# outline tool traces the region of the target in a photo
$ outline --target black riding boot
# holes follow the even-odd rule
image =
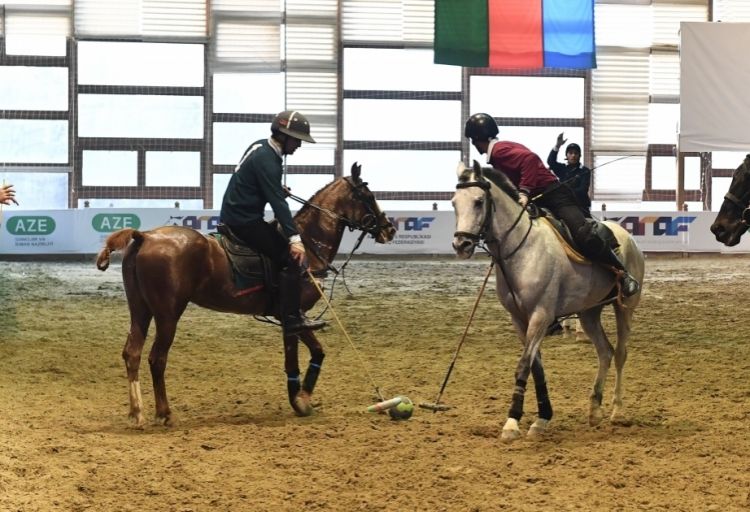
[[[280,313],[283,329],[285,335],[293,335],[305,330],[317,330],[327,325],[327,322],[320,320],[311,320],[306,317],[300,309],[300,300],[301,278],[298,269],[292,266],[284,269],[280,273],[279,291],[280,299]]]
[[[623,295],[629,297],[639,292],[640,288],[640,284],[638,282],[626,269],[620,258],[614,251],[610,249],[604,252],[602,262],[610,265],[623,272],[621,286]]]

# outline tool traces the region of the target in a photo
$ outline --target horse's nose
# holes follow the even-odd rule
[[[386,241],[392,241],[396,234],[396,229],[392,226],[388,226],[385,230],[381,231],[380,236]]]
[[[717,239],[724,235],[725,231],[725,228],[720,224],[716,222],[711,225],[710,229]]]
[[[473,247],[473,243],[471,240],[464,238],[455,238],[452,247],[456,253],[465,253],[470,252]]]

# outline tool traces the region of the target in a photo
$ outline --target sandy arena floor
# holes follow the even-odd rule
[[[129,324],[118,263],[103,274],[91,263],[0,262],[0,511],[358,511],[645,510],[747,510],[750,506],[750,341],[747,335],[750,257],[648,258],[643,299],[636,318],[625,375],[626,424],[591,427],[587,424],[588,398],[597,368],[592,345],[559,336],[546,338],[542,348],[555,416],[544,439],[503,444],[499,439],[513,387],[513,373],[520,350],[505,312],[488,289],[442,399],[455,407],[437,415],[420,409],[407,422],[365,412],[375,393],[367,371],[386,396],[405,394],[417,402],[434,401],[481,283],[488,262],[440,258],[403,261],[358,259],[349,264],[346,280],[352,295],[338,282],[334,305],[358,349],[354,352],[336,325],[319,335],[328,353],[315,395],[322,405],[312,418],[296,418],[287,402],[281,338],[277,329],[246,318],[189,307],[180,325],[167,368],[167,391],[178,422],[173,428],[151,425],[137,431],[128,420],[126,375],[120,355]],[[151,383],[145,357],[140,371],[146,408],[153,410]],[[535,419],[536,406],[530,385],[522,431]],[[608,410],[614,378],[611,370],[604,398]],[[611,333],[613,315],[605,313],[606,325]],[[301,348],[303,368],[308,353]]]

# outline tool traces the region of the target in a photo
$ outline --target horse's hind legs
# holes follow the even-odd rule
[[[581,315],[581,322],[586,332],[594,345],[597,352],[599,363],[598,371],[590,398],[589,423],[592,427],[597,425],[603,420],[603,413],[601,408],[603,397],[603,393],[607,375],[610,367],[613,354],[613,349],[601,324],[600,310],[596,312],[588,311]]]
[[[172,414],[169,405],[166,391],[165,378],[165,371],[167,363],[168,353],[174,339],[178,318],[162,318],[156,318],[156,331],[155,340],[149,355],[149,362],[152,378],[155,397],[155,421],[166,426],[172,426]]]
[[[627,358],[627,343],[630,333],[630,327],[632,315],[632,311],[623,310],[617,307],[615,311],[617,326],[617,342],[614,355],[616,370],[612,412],[609,420],[614,423],[622,421],[623,417],[623,371]]]
[[[126,368],[129,386],[128,390],[129,394],[129,417],[133,419],[136,427],[141,428],[145,422],[143,414],[143,403],[141,389],[139,379],[139,369],[141,357],[146,335],[151,319],[150,313],[144,313],[140,315],[131,314],[131,325],[125,345],[123,349],[122,355]]]

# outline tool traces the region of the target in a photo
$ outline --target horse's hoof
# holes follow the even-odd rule
[[[295,412],[299,416],[304,417],[308,417],[314,413],[314,406],[312,402],[311,397],[307,392],[302,391],[296,395],[294,399],[291,404]]]
[[[603,418],[603,414],[601,408],[597,407],[598,408],[592,408],[589,415],[589,424],[592,428],[600,424]]]
[[[516,440],[521,437],[521,433],[519,429],[514,430],[510,429],[503,428],[501,435],[501,440],[504,442],[511,442]]]
[[[502,442],[511,442],[521,437],[521,433],[518,427],[518,421],[510,417],[506,422],[502,430],[501,437]]]
[[[610,422],[615,425],[626,426],[631,426],[634,422],[626,417],[623,411],[620,407],[615,407],[610,417]]]
[[[546,431],[549,420],[538,418],[530,427],[527,433],[527,438],[541,438]]]
[[[154,419],[154,425],[159,426],[170,427],[174,426],[174,421],[170,414],[169,416],[156,416]]]
[[[138,429],[143,429],[145,426],[146,421],[145,420],[144,416],[140,413],[131,413],[127,416],[132,420],[134,421],[133,426]]]

